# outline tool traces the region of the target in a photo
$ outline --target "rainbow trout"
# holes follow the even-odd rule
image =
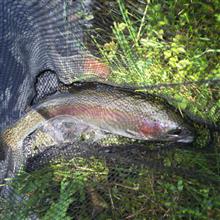
[[[8,128],[1,136],[4,143],[16,154],[21,154],[21,147],[25,138],[37,129],[47,124],[46,128],[49,132],[50,123],[47,121],[53,121],[52,126],[56,132],[52,134],[52,138],[59,139],[59,126],[56,126],[60,120],[66,122],[75,120],[73,135],[77,136],[89,129],[97,132],[108,133],[134,139],[156,141],[190,143],[194,139],[193,130],[188,124],[184,122],[184,118],[171,106],[164,100],[156,96],[148,94],[138,93],[130,90],[99,83],[90,83],[75,84],[75,87],[70,88],[68,93],[54,95],[41,103],[35,106],[22,118],[12,127]],[[64,131],[58,141],[65,139]]]
[[[182,142],[187,143],[193,141],[193,130],[189,125],[185,123],[183,117],[170,105],[159,97],[153,95],[140,93],[117,87],[99,83],[82,83],[81,85],[69,90],[70,93],[56,95],[33,108],[37,112],[47,120],[51,119],[51,118],[63,116],[76,119],[89,125],[96,129],[101,129],[102,131],[130,138],[144,140]]]

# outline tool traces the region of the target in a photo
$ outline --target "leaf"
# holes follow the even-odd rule
[[[177,187],[178,191],[182,191],[184,187],[183,182],[183,180],[178,180]]]

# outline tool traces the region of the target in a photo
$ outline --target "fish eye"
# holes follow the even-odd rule
[[[170,130],[168,133],[168,134],[175,135],[180,135],[182,133],[182,129],[180,128],[175,128],[177,129]]]

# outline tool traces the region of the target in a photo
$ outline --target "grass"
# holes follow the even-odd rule
[[[37,215],[42,219],[91,219],[92,214],[97,219],[156,219],[160,218],[169,219],[218,219],[220,215],[220,197],[218,184],[220,180],[219,171],[215,163],[209,164],[210,158],[214,159],[216,155],[205,155],[194,152],[183,150],[176,150],[161,156],[154,156],[155,161],[159,160],[163,161],[164,166],[163,170],[159,169],[152,169],[148,167],[131,165],[128,168],[119,163],[108,165],[105,160],[96,158],[84,159],[79,157],[67,162],[51,165],[43,169],[35,171],[31,173],[21,172],[12,184],[15,190],[13,196],[19,195],[20,199],[14,197],[11,204],[9,203],[4,204],[5,206],[4,218],[11,219],[24,219],[33,214]],[[173,170],[173,167],[182,169]],[[7,210],[14,210],[11,213]]]
[[[13,199],[11,203],[1,200],[0,219],[25,219],[32,214],[37,215],[42,219],[91,219],[91,215],[96,219],[220,219],[220,191],[219,187],[220,177],[220,140],[219,133],[214,133],[214,141],[213,148],[208,151],[203,151],[180,149],[174,149],[163,154],[154,154],[150,159],[157,164],[154,168],[144,165],[140,166],[134,165],[125,166],[118,161],[110,165],[102,158],[93,158],[87,159],[78,157],[70,161],[52,165],[32,173],[21,172],[12,184],[16,193],[22,200]],[[109,80],[118,84],[128,84],[141,87],[141,91],[164,94],[172,98],[172,104],[177,106],[181,111],[187,110],[200,117],[216,123],[220,121],[220,86],[212,80],[220,79],[220,54],[219,33],[220,27],[219,0],[198,2],[182,0],[178,1],[149,1],[144,5],[139,5],[135,8],[124,4],[123,0],[117,0],[120,17],[114,18],[111,40],[100,45],[97,39],[94,39],[103,58],[112,68],[112,73]],[[207,130],[199,127],[200,137],[194,147],[205,140],[207,135]],[[170,85],[177,82],[177,86],[165,86],[159,88],[143,89],[145,85],[154,86],[160,84]],[[210,80],[205,83],[188,83],[202,80]],[[7,210],[16,210],[11,213]]]
[[[128,84],[142,87],[151,85],[168,84],[168,85],[158,89],[148,89],[143,91],[165,94],[174,97],[174,103],[182,110],[186,109],[202,117],[215,121],[220,121],[219,111],[220,107],[219,94],[220,94],[219,87],[220,82],[215,86],[213,86],[212,80],[220,79],[220,64],[219,66],[220,53],[219,34],[220,28],[219,15],[217,11],[219,4],[216,0],[211,3],[190,3],[187,1],[150,1],[145,5],[139,5],[138,12],[134,10],[128,11],[122,0],[118,0],[119,9],[121,14],[121,18],[120,22],[114,22],[113,27],[113,35],[110,42],[107,42],[103,45],[98,45],[101,54],[112,67],[112,74],[109,80],[119,84]],[[210,82],[202,84],[192,83],[187,86],[187,82],[196,82],[201,80],[210,80]],[[177,86],[173,87],[169,85],[177,82]],[[212,11],[213,16],[209,16]]]

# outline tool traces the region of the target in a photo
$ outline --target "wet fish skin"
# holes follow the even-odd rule
[[[70,117],[76,118],[104,131],[130,138],[145,140],[166,141],[183,142],[187,143],[192,142],[194,137],[193,128],[188,125],[184,120],[181,115],[174,111],[173,108],[166,103],[161,102],[158,98],[152,95],[146,95],[99,83],[88,83],[83,83],[82,85],[70,90],[71,93],[67,93],[53,96],[46,101],[33,108],[47,120],[56,116],[64,115]]]
[[[19,162],[14,164],[14,169],[22,163],[21,159],[23,158],[22,145],[25,138],[30,134],[54,118],[65,117],[69,120],[75,120],[87,125],[95,131],[100,131],[134,139],[160,141],[182,142],[189,143],[193,141],[193,131],[191,127],[185,123],[181,115],[173,111],[170,106],[153,96],[141,94],[111,86],[99,83],[84,83],[82,86],[78,85],[71,89],[66,93],[55,95],[34,107],[12,127],[5,130],[1,135],[1,139],[6,146],[11,150],[15,158]],[[77,135],[85,131],[77,126],[75,131]]]
[[[44,150],[48,147],[53,145],[57,145],[71,143],[78,141],[82,138],[82,134],[87,134],[90,141],[95,141],[104,137],[106,135],[99,129],[94,130],[91,126],[72,117],[61,116],[57,116],[48,120],[43,117],[43,116],[33,109],[32,109],[12,127],[5,130],[0,136],[1,149],[4,154],[11,154],[10,170],[17,171],[22,164],[24,164],[27,158],[36,154]],[[72,127],[68,127],[67,123]]]
[[[87,84],[75,89],[73,94],[67,93],[56,95],[36,106],[31,110],[12,127],[5,130],[1,136],[5,143],[12,147],[23,141],[23,138],[44,124],[48,120],[54,117],[61,116],[66,116],[80,120],[96,128],[100,128],[108,132],[119,135],[136,139],[153,140],[165,140],[182,141],[191,142],[193,138],[193,133],[192,128],[185,123],[182,117],[171,109],[166,105],[162,104],[152,96],[145,95],[127,91],[98,83],[94,84],[88,83]]]
[[[104,138],[106,135],[99,130],[94,130],[91,126],[76,119],[68,117],[62,116],[58,116],[46,121],[43,125],[38,128],[33,132],[26,137],[25,138],[22,144],[22,148],[26,158],[31,157],[41,152],[50,146],[58,146],[64,144],[72,144],[78,141],[86,141],[91,143]]]
[[[26,137],[40,126],[46,121],[44,117],[34,110],[31,110],[26,114],[12,126],[8,128],[2,133],[0,135],[0,142],[4,152],[7,157],[10,157],[9,169],[13,171],[17,170],[24,162],[24,158],[22,150],[22,145],[25,138]]]

